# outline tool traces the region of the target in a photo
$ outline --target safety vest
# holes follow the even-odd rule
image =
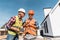
[[[16,21],[15,22],[12,26],[18,28],[19,30],[21,26],[22,28],[22,21],[19,21],[19,17],[17,15],[16,17]],[[15,35],[16,35],[16,32],[14,32],[10,30],[8,30],[8,34]]]
[[[27,26],[29,27],[25,27],[24,35],[25,33],[25,36],[27,32],[28,33],[32,35],[35,35],[36,37],[37,31],[36,27],[32,26]],[[28,24],[30,24],[35,25],[35,21],[36,23],[35,19],[32,19],[31,22],[28,18],[26,21],[26,23],[29,22]]]

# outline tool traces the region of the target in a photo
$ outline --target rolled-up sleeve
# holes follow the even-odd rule
[[[7,29],[8,29],[14,24],[15,20],[15,15],[13,18],[12,16],[6,25]]]

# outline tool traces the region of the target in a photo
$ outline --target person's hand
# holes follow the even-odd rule
[[[17,28],[14,29],[18,32],[21,31]]]
[[[29,24],[26,25],[27,27],[31,25]]]
[[[25,34],[22,34],[22,38],[24,38]]]
[[[27,26],[28,22],[27,22],[25,23],[24,23],[23,27]]]
[[[18,29],[19,28],[11,27],[11,29],[17,32],[21,31]]]

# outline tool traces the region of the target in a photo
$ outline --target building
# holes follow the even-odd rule
[[[3,35],[7,35],[7,30],[3,29],[0,29],[0,36]]]
[[[53,9],[50,9],[50,7],[48,8],[44,8],[44,12],[45,18],[41,24],[42,29],[43,33],[43,36],[48,37],[60,37],[60,17],[59,19],[60,15],[60,0],[59,0],[56,5],[55,5]]]

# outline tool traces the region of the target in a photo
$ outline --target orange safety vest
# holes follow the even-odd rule
[[[33,26],[28,26],[26,27],[25,25],[25,30],[24,32],[25,36],[27,32],[28,33],[32,35],[35,35],[36,37],[37,32],[37,28]],[[27,24],[35,25],[35,21],[36,23],[35,19],[29,20],[28,18],[25,23],[30,22]]]

